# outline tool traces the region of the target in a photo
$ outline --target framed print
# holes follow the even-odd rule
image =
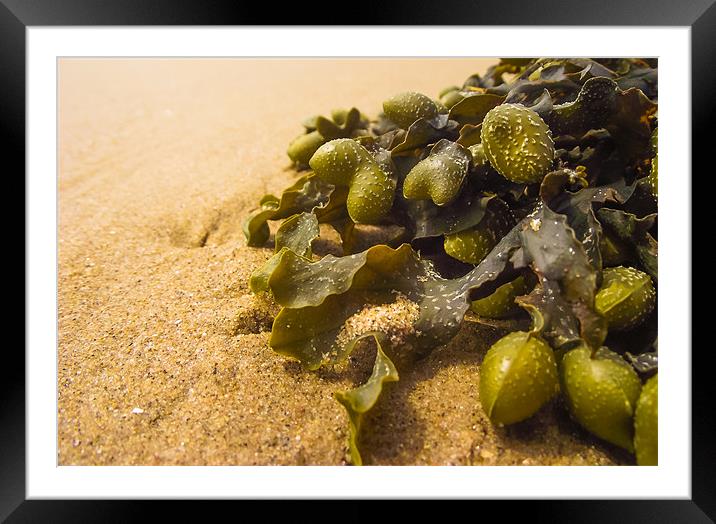
[[[118,515],[135,510],[106,499],[532,499],[533,513],[558,521],[579,510],[601,519],[628,514],[632,520],[707,521],[715,512],[708,480],[713,464],[708,358],[692,350],[691,268],[692,180],[707,152],[705,128],[713,113],[711,51],[716,9],[707,1],[680,7],[630,4],[538,6],[512,1],[496,9],[457,3],[430,15],[418,5],[394,6],[377,21],[358,12],[354,27],[298,17],[288,26],[256,26],[261,14],[158,2],[152,10],[118,2],[111,9],[80,1],[57,4],[7,2],[2,6],[6,141],[26,172],[26,356],[9,378],[4,413],[3,516],[18,522],[51,514],[77,520],[88,503],[67,503],[68,499],[95,499],[96,510]],[[562,500],[554,507],[533,499]]]

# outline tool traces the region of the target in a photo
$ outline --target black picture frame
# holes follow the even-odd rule
[[[716,0],[613,0],[583,1],[553,0],[531,1],[503,0],[496,2],[442,0],[438,3],[418,0],[391,1],[379,9],[361,4],[325,4],[312,2],[310,11],[300,5],[281,4],[280,8],[268,3],[170,0],[0,0],[0,126],[6,159],[13,158],[17,171],[9,169],[6,176],[25,195],[23,178],[18,175],[25,170],[25,72],[26,48],[25,31],[28,26],[179,25],[312,25],[352,23],[358,25],[532,25],[685,26],[691,27],[692,172],[713,172],[709,127],[715,117],[716,68],[713,64],[716,53]],[[553,522],[709,522],[716,518],[716,491],[713,487],[716,441],[713,388],[709,363],[711,348],[699,347],[692,354],[692,500],[548,501],[510,502],[510,517],[524,512],[532,520]],[[25,355],[5,348],[0,403],[0,521],[17,522],[128,522],[142,519],[147,513],[149,501],[27,501],[25,494]],[[301,513],[302,501],[272,506],[272,510]],[[184,521],[194,516],[183,502],[170,503]],[[356,515],[355,502],[345,502],[339,510],[343,516]],[[204,516],[205,506],[196,513]],[[161,503],[163,513],[169,504]]]

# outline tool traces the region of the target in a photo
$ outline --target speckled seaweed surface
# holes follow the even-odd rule
[[[347,447],[347,416],[331,394],[349,387],[363,373],[361,351],[347,368],[310,372],[272,352],[267,346],[273,306],[249,295],[247,280],[252,270],[272,254],[269,248],[247,248],[240,227],[241,220],[265,192],[279,193],[293,179],[284,150],[306,116],[353,105],[374,116],[385,98],[400,91],[415,90],[431,95],[487,67],[492,60],[62,60],[59,64],[59,80],[58,371],[58,460],[60,465],[163,465],[344,464]],[[553,402],[531,420],[509,429],[492,427],[481,410],[478,395],[479,363],[499,332],[467,324],[453,342],[401,372],[401,376],[365,421],[364,458],[369,464],[630,464],[632,458],[591,438],[566,418],[563,407]],[[316,248],[331,249],[323,239]]]

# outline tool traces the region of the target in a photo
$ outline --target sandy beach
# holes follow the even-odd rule
[[[308,371],[270,350],[268,344],[273,308],[250,295],[247,283],[250,273],[272,255],[272,248],[247,248],[240,224],[265,193],[278,194],[296,178],[285,152],[288,144],[300,132],[305,117],[352,105],[374,118],[385,98],[412,89],[432,96],[495,62],[491,59],[393,60],[99,60],[63,59],[59,66],[58,463],[69,465],[346,465],[348,417],[332,393],[353,387],[352,375],[335,370]],[[376,465],[605,465],[633,463],[629,455],[594,439],[570,420],[556,400],[531,419],[506,429],[492,426],[479,405],[479,365],[487,349],[502,333],[467,323],[454,341],[404,371],[366,420],[363,447],[364,462]]]

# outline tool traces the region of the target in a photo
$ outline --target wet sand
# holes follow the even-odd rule
[[[471,73],[483,71],[493,60],[112,60],[63,60],[60,64],[58,379],[58,458],[61,465],[181,465],[346,464],[347,415],[331,394],[351,387],[354,374],[332,370],[308,372],[267,348],[272,308],[250,296],[246,282],[252,270],[271,256],[271,248],[246,248],[240,222],[266,192],[277,194],[294,179],[284,151],[305,117],[352,105],[375,117],[384,98],[403,90],[418,90],[434,96],[445,86],[459,84]],[[631,463],[631,457],[589,437],[565,416],[563,407],[554,402],[529,421],[507,430],[490,426],[478,399],[479,366],[485,351],[500,333],[468,324],[455,340],[402,373],[366,421],[363,445],[364,460],[370,464],[600,464]]]

